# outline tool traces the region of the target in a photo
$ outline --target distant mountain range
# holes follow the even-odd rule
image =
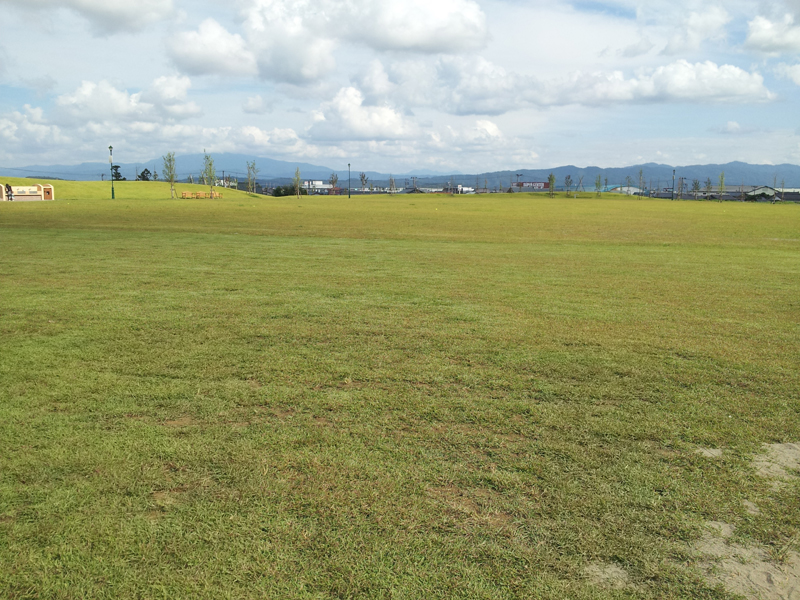
[[[520,174],[520,181],[546,181],[550,173],[555,174],[557,186],[561,188],[567,175],[573,179],[573,186],[583,179],[583,186],[588,190],[593,190],[598,174],[605,185],[607,179],[609,186],[626,185],[626,181],[629,176],[635,186],[639,186],[639,174],[641,170],[646,189],[672,188],[673,170],[676,182],[682,177],[687,183],[687,187],[691,187],[692,180],[697,179],[703,183],[710,178],[713,186],[718,185],[720,173],[724,173],[727,186],[746,185],[775,185],[795,188],[800,187],[800,166],[791,164],[773,165],[756,165],[740,162],[724,164],[696,165],[675,167],[668,165],[650,163],[620,168],[578,167],[570,165],[551,169],[504,171],[467,176],[456,176],[452,178],[455,183],[473,186],[478,182],[481,188],[487,181],[490,188],[498,187],[507,188]]]
[[[570,176],[576,185],[582,178],[585,189],[594,189],[594,183],[598,175],[610,185],[624,185],[629,176],[637,186],[641,169],[647,187],[658,189],[672,186],[673,168],[677,179],[682,177],[691,182],[694,178],[704,182],[709,178],[715,186],[724,171],[727,185],[782,185],[794,188],[800,187],[800,166],[788,164],[778,165],[756,165],[740,162],[724,164],[698,165],[677,167],[652,163],[619,168],[610,168],[566,166],[549,169],[525,169],[498,171],[474,174],[449,174],[426,170],[393,175],[399,188],[416,176],[418,186],[441,185],[449,182],[471,187],[508,188],[512,181],[546,181],[550,172],[555,175],[558,187],[563,186],[565,177]],[[231,175],[240,179],[245,177],[247,161],[255,160],[259,170],[258,181],[280,183],[289,181],[299,166],[303,179],[327,180],[334,171],[338,174],[340,185],[347,183],[348,170],[337,170],[313,164],[290,162],[241,154],[226,153],[213,156],[218,175]],[[0,168],[0,176],[67,179],[84,181],[108,178],[110,164],[101,162],[76,165],[35,165],[18,168]],[[192,175],[196,180],[203,166],[203,154],[192,154],[175,157],[179,178],[183,180]],[[122,176],[132,179],[145,168],[161,173],[162,162],[161,158],[140,163],[119,163]],[[372,183],[379,185],[387,185],[390,174],[370,171],[366,173]],[[352,187],[360,187],[359,170],[352,169]]]
[[[337,172],[341,181],[347,181],[347,169],[337,171],[328,167],[299,162],[290,162],[241,154],[226,153],[212,155],[218,176],[229,175],[243,180],[246,176],[246,163],[255,160],[259,172],[258,181],[289,180],[294,176],[296,170],[299,166],[303,179],[327,180],[333,172]],[[0,167],[0,176],[19,177],[32,177],[87,181],[108,179],[110,168],[108,161],[75,165],[34,165],[16,168]],[[204,154],[190,154],[176,157],[176,168],[180,179],[184,180],[191,176],[197,179],[204,165]],[[161,173],[163,160],[159,158],[143,162],[135,163],[113,162],[120,166],[120,174],[129,180],[134,180],[137,174],[147,169],[151,172]],[[437,176],[442,177],[445,173],[428,170],[420,170],[395,176],[399,178],[416,176],[421,177]],[[388,179],[390,175],[371,171],[366,173],[370,180]],[[352,170],[353,181],[357,183],[360,171]]]

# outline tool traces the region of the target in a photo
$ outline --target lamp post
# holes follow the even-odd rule
[[[109,160],[111,167],[111,188],[112,200],[116,199],[115,198],[114,183],[113,160],[113,148],[110,144],[109,149],[110,155]]]
[[[351,198],[351,166],[349,162],[348,165],[348,198]]]
[[[677,170],[673,169],[672,194],[671,200],[674,200],[675,198],[675,175],[676,171]]]

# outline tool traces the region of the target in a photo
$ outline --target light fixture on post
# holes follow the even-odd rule
[[[351,166],[349,162],[348,165],[348,198],[351,198]]]
[[[110,144],[109,149],[110,154],[109,158],[109,162],[111,166],[111,188],[112,200],[116,199],[115,198],[114,181],[113,158],[113,148]]]
[[[672,187],[671,200],[675,201],[675,179],[676,171],[674,168],[673,170]]]

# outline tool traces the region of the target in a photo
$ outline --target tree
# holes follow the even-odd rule
[[[639,192],[640,198],[643,194],[644,190],[644,176],[643,169],[640,169],[638,174],[639,188]]]
[[[337,188],[338,184],[338,179],[339,179],[338,175],[335,172],[330,175],[329,179],[329,183],[332,187],[334,191]]]
[[[301,168],[297,167],[293,178],[292,185],[297,199],[299,199],[301,194],[301,174],[300,169]]]
[[[150,181],[152,174],[149,170],[150,169],[145,168],[142,172],[137,175],[136,180],[139,181]]]
[[[359,175],[362,190],[363,192],[366,188],[368,180],[369,182],[369,177],[363,172],[362,171]]]
[[[629,195],[633,186],[634,182],[631,176],[626,176],[625,183],[625,184],[628,189],[627,188],[627,192]]]
[[[724,171],[720,173],[719,180],[719,201],[722,202],[723,197],[725,193],[725,175]]]
[[[170,183],[171,200],[176,198],[175,183],[177,177],[176,173],[175,158],[175,152],[169,152],[168,154],[162,157],[163,163],[162,175],[164,180]]]
[[[250,193],[255,193],[256,189],[256,180],[259,170],[256,166],[255,159],[251,162],[246,162],[247,174],[247,191]]]
[[[111,169],[112,173],[112,180],[115,181],[124,181],[127,179],[123,177],[122,177],[119,170],[121,166],[117,165],[112,165]]]
[[[692,182],[692,192],[694,193],[694,197],[695,201],[698,199],[698,195],[701,189],[701,184],[699,179],[694,179]]]
[[[554,174],[555,173],[550,173],[548,177],[549,188],[550,192],[550,197],[554,197],[555,196],[555,192],[556,178]]]
[[[157,169],[154,169],[152,176],[153,181],[158,181],[159,178],[158,175]]]
[[[216,181],[216,173],[213,158],[204,151],[204,165],[202,175],[205,180],[206,184],[210,186],[211,197],[213,198],[214,188]]]
[[[564,182],[567,194],[568,195],[572,186],[573,182],[571,175],[567,175],[565,178]]]
[[[600,174],[599,173],[595,181],[595,190],[598,198],[602,197],[601,196],[602,189],[602,178]]]
[[[394,178],[390,173],[389,184],[389,190],[390,194],[392,194],[396,193],[396,183]]]
[[[781,201],[784,202],[785,202],[785,179],[782,179],[781,184]]]

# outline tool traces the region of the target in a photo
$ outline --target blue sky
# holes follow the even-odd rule
[[[401,172],[417,169],[470,172],[509,168],[544,168],[565,164],[610,167],[646,162],[685,164],[743,161],[774,164],[800,162],[800,0],[709,2],[678,0],[591,2],[487,0],[232,0],[227,2],[170,0],[0,0],[0,166],[103,161],[111,143],[120,162],[144,161],[167,153],[234,152],[341,167],[351,161],[360,169]]]

